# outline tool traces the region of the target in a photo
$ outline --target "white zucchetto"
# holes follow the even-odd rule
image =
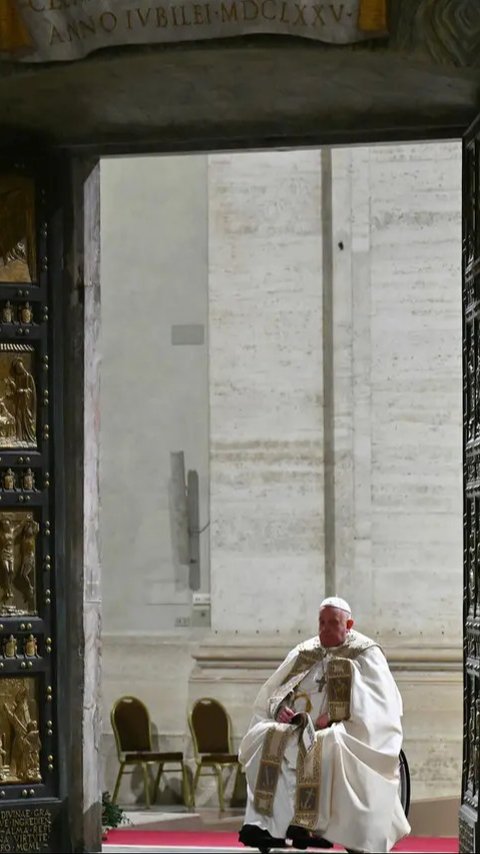
[[[351,609],[348,603],[343,599],[339,597],[335,596],[325,598],[320,605],[320,609],[324,607],[331,607],[339,609],[345,612],[351,616]]]

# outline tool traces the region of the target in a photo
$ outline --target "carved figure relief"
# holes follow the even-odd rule
[[[2,748],[0,767],[0,779],[2,783],[41,782],[40,763],[40,753],[41,745],[38,722],[38,703],[35,695],[36,681],[30,678],[5,678],[0,681],[0,741]]]
[[[21,323],[26,324],[31,324],[33,319],[33,314],[31,306],[29,302],[27,302],[19,309],[19,319]]]
[[[33,473],[31,468],[27,468],[23,475],[22,482],[23,489],[27,491],[31,491],[34,489],[35,481]]]
[[[40,528],[32,514],[24,511],[0,512],[0,615],[22,615],[35,613],[35,577],[36,555],[36,541]]]
[[[475,412],[474,416],[475,424],[475,435],[478,436],[480,429],[480,353],[477,345],[477,350],[475,364]]]
[[[25,656],[30,657],[35,657],[37,654],[37,642],[34,636],[31,633],[27,639],[26,639],[24,647]]]
[[[467,635],[467,657],[470,658],[474,658],[475,656],[475,644],[474,639],[471,635]]]
[[[0,176],[0,282],[7,282],[30,283],[36,279],[35,203],[35,193],[33,180],[20,175],[8,174]]]
[[[475,703],[475,741],[471,748],[473,755],[473,777],[474,791],[478,791],[479,777],[480,749],[480,702],[478,699]]]
[[[475,515],[475,501],[471,501],[470,506],[469,531],[468,562],[469,609],[475,610],[476,598],[477,593],[476,586],[476,557],[475,534],[475,526],[476,522]]]
[[[15,571],[14,552],[14,541],[16,528],[10,518],[3,516],[0,520],[0,566],[3,576],[3,600],[7,602],[14,599],[14,591],[13,584]]]
[[[475,735],[475,717],[474,710],[470,709],[469,723],[468,726],[469,748],[469,756],[468,779],[472,790],[474,793],[474,767],[475,759],[474,755]]]
[[[4,642],[4,653],[6,658],[15,658],[17,651],[17,642],[14,635],[10,635],[8,639]]]
[[[36,390],[33,378],[27,369],[23,359],[19,357],[13,360],[11,367],[7,396],[12,399],[15,418],[16,438],[19,444],[35,445],[36,441]]]
[[[3,479],[3,486],[5,490],[13,490],[15,486],[15,475],[10,467],[5,473]]]
[[[39,524],[34,520],[32,516],[28,516],[23,526],[21,536],[21,558],[20,579],[24,590],[26,589],[27,596],[26,597],[28,605],[32,608],[34,607],[34,599],[35,589],[34,585],[35,577],[36,539],[39,532]]]
[[[475,581],[473,594],[474,596],[473,603],[474,601],[474,612],[478,613],[480,606],[480,585],[478,582],[478,567],[480,567],[480,514],[478,514],[476,521],[476,556],[474,570],[474,579]]]
[[[0,398],[0,445],[7,445],[9,441],[13,444],[15,436],[15,418],[8,409],[3,399]]]
[[[475,354],[473,329],[469,327],[469,343],[467,357],[467,371],[468,393],[468,421],[467,425],[468,435],[468,439],[472,439],[474,435],[475,423]]]
[[[474,689],[473,685],[470,695],[468,730],[469,757],[468,770],[468,780],[473,794],[475,794],[477,785],[478,751],[477,737],[479,733],[477,727],[477,711],[474,696]]]
[[[0,780],[4,780],[4,769],[6,765],[6,761],[7,753],[3,746],[4,740],[4,736],[0,734]]]
[[[26,345],[0,345],[0,447],[36,447],[37,400],[36,387],[33,375],[33,348]]]
[[[2,322],[7,323],[13,323],[13,309],[12,305],[9,300],[5,304],[2,310]]]

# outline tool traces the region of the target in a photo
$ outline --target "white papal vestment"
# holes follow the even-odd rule
[[[386,852],[410,831],[399,797],[399,754],[402,744],[402,700],[383,653],[374,642],[351,630],[342,648],[323,649],[317,636],[295,647],[258,693],[249,729],[240,746],[239,756],[246,773],[248,797],[245,824],[254,824],[268,831],[275,837],[284,837],[290,823],[299,824],[297,777],[300,731],[292,725],[275,723],[275,717],[282,703],[303,712],[306,699],[297,695],[307,694],[312,705],[310,714],[313,721],[329,709],[326,679],[329,660],[337,656],[351,659],[351,685],[349,718],[315,734],[320,760],[317,764],[319,786],[313,819],[304,822],[306,826],[328,840],[352,849],[370,852]],[[271,804],[268,810],[259,807],[260,765],[265,765],[264,741],[272,738],[274,729],[277,739],[284,735],[281,761]]]

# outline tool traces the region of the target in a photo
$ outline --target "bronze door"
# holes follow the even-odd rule
[[[61,221],[53,194],[48,160],[36,157],[0,154],[0,851],[58,851],[67,841],[64,831],[66,826],[65,734],[58,701],[62,694],[62,663],[57,654],[65,642],[62,583],[63,532],[61,483],[57,481],[58,462],[55,452],[61,441],[61,374]]]
[[[480,830],[478,816],[478,805],[480,749],[480,485],[480,194],[480,124],[478,120],[468,131],[463,141],[463,212],[462,267],[463,273],[462,302],[463,330],[463,445],[464,495],[463,514],[464,548],[463,555],[464,571],[463,619],[464,623],[464,713],[462,791],[459,828],[461,852],[475,852],[480,850]]]

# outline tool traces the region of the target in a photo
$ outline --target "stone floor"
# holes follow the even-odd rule
[[[160,805],[147,810],[143,806],[127,808],[126,815],[132,826],[139,830],[183,830],[188,831],[205,830],[212,831],[216,830],[237,831],[242,823],[244,808],[238,809],[229,808],[224,813],[214,807],[201,807],[193,811],[181,805]],[[420,836],[436,835],[441,837],[456,836],[458,832],[459,797],[454,798],[439,798],[432,800],[412,801],[409,817],[413,835]]]
[[[226,831],[230,833],[236,833],[242,824],[244,809],[228,809],[222,813],[218,808],[202,807],[195,810],[189,810],[182,806],[171,806],[157,806],[147,810],[143,807],[129,808],[126,814],[130,828],[140,831]],[[424,802],[423,806],[429,806],[430,813],[435,808],[428,822],[419,820],[422,814],[421,804],[414,805],[412,819],[412,847],[403,850],[423,852],[459,850],[449,843],[448,839],[443,838],[443,847],[432,847],[429,835],[429,826],[433,817],[437,826],[440,809],[456,818],[454,823],[452,817],[442,829],[442,834],[436,832],[435,836],[456,837],[457,830],[456,819],[458,804],[455,799],[440,799],[436,803]],[[103,847],[104,854],[153,854],[157,851],[165,854],[165,847],[156,847],[140,845],[112,844],[107,843]],[[168,849],[169,854],[205,854],[210,848],[183,845]],[[255,849],[221,848],[222,854],[253,851]],[[419,837],[424,837],[428,847],[423,846]],[[415,806],[420,815],[415,819]]]
[[[234,831],[238,830],[242,824],[244,809],[228,809],[222,812],[217,808],[208,808],[204,807],[196,811],[189,810],[181,806],[166,807],[154,807],[149,810],[142,808],[127,810],[126,816],[132,826],[139,830],[180,830],[191,831],[204,830],[213,831],[217,830]]]

